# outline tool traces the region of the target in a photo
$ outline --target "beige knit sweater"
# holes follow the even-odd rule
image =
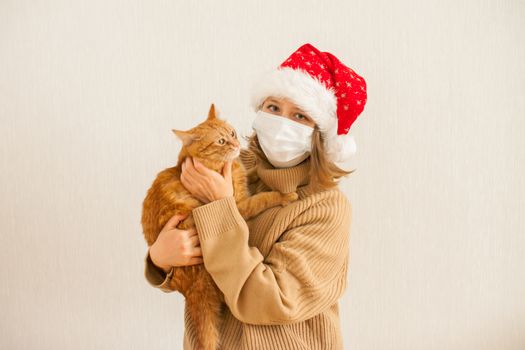
[[[248,150],[242,150],[241,159],[248,169],[256,165],[260,180],[250,186],[253,193],[271,189],[283,192],[298,191],[299,200],[284,207],[270,208],[251,220],[245,221],[239,213],[233,197],[229,197],[206,204],[193,210],[193,214],[201,246],[205,266],[224,295],[227,306],[220,328],[221,350],[261,349],[342,349],[343,345],[340,326],[338,300],[345,291],[349,258],[349,233],[351,222],[351,206],[346,197],[336,188],[315,193],[308,184],[309,159],[292,168],[276,169],[264,161],[256,163],[256,156]],[[155,266],[146,255],[145,277],[151,285],[165,292],[175,291],[169,284],[173,269],[167,275]],[[185,350],[193,349],[194,333],[185,311],[185,330],[183,344]]]

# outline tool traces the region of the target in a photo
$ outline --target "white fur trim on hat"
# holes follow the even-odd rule
[[[259,110],[265,99],[270,96],[285,98],[290,99],[307,114],[312,118],[319,128],[324,138],[326,151],[330,159],[335,162],[343,162],[349,159],[356,151],[356,144],[354,138],[349,134],[337,135],[338,122],[337,117],[337,99],[333,90],[329,89],[322,83],[304,71],[299,69],[293,69],[289,67],[279,67],[266,72],[257,80],[252,89],[251,103],[252,107],[255,111]]]

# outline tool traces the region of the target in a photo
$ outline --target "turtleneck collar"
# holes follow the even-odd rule
[[[302,198],[314,192],[309,183],[310,158],[295,166],[286,168],[275,168],[267,161],[259,158],[257,161],[257,173],[262,182],[272,190],[278,191],[282,193],[297,192]]]

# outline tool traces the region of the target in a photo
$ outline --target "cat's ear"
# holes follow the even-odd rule
[[[195,140],[196,140],[196,136],[189,132],[173,129],[172,130],[177,137],[181,140],[184,146],[188,146],[189,145]]]
[[[218,111],[216,109],[213,103],[212,103],[210,107],[207,120],[210,120],[217,119],[218,115]]]

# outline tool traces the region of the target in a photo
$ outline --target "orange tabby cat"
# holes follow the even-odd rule
[[[248,189],[248,175],[242,163],[236,158],[239,154],[240,146],[235,130],[225,121],[217,118],[214,105],[212,103],[206,121],[187,131],[172,130],[183,142],[177,165],[159,172],[144,200],[141,223],[148,246],[153,244],[164,225],[175,214],[189,213],[188,217],[177,226],[181,229],[187,229],[194,226],[191,210],[204,204],[192,196],[180,182],[181,166],[187,156],[195,158],[211,169],[220,173],[226,161],[234,159],[232,166],[232,177],[235,199],[240,213],[244,219],[248,219],[271,207],[287,204],[297,199],[296,192],[284,194],[275,191],[263,192],[250,196]],[[224,297],[205,268],[203,263],[198,265],[175,267],[170,284],[185,296],[187,309],[197,334],[191,336],[197,340],[199,349],[214,350],[218,347],[218,324],[224,301]]]

